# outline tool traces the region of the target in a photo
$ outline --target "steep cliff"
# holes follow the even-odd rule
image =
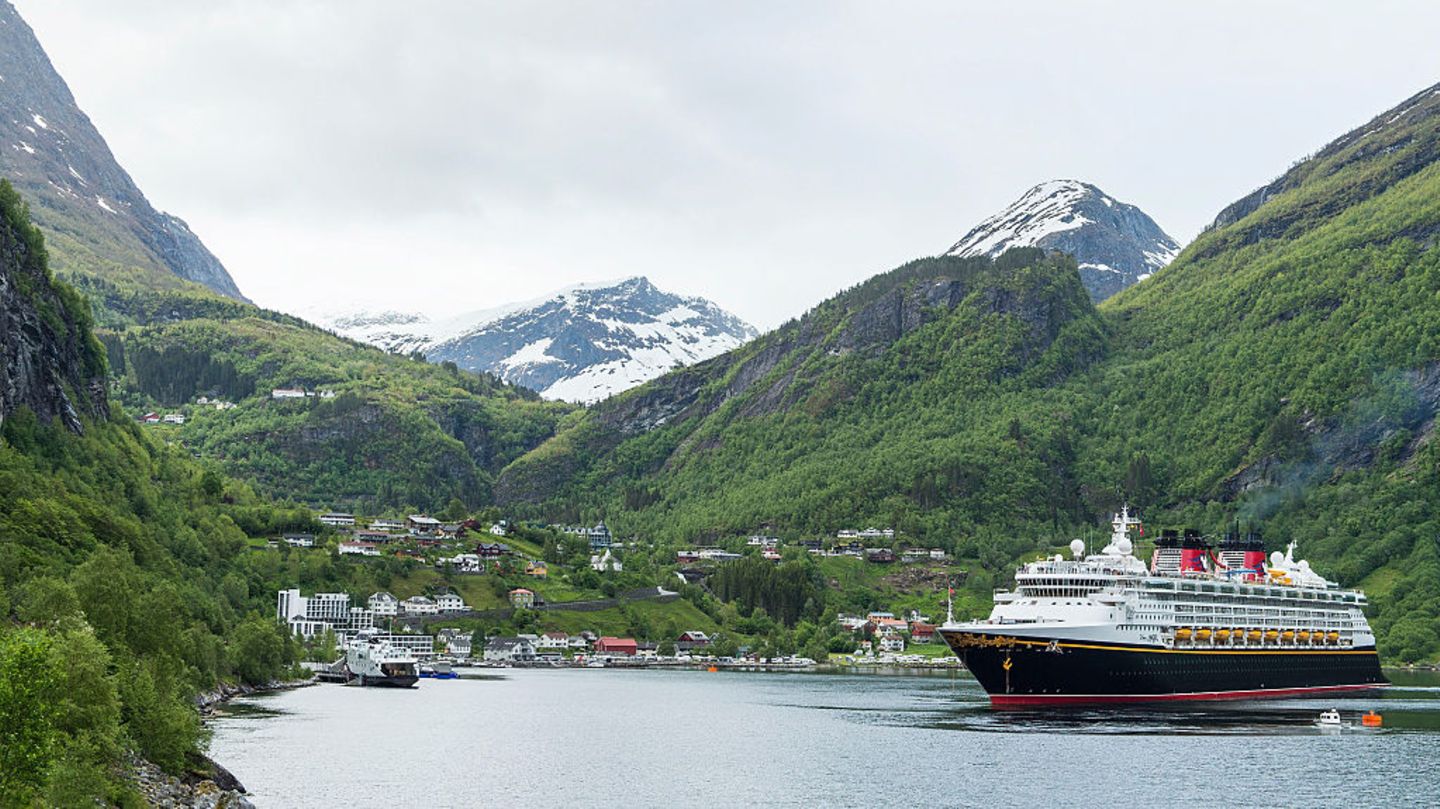
[[[26,207],[10,183],[0,180],[0,423],[20,408],[27,408],[43,421],[58,419],[76,433],[83,430],[82,417],[99,418],[106,413],[103,351],[90,332],[88,306],[74,291],[50,278],[41,233],[29,222]]]

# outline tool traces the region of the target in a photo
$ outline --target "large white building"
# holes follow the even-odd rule
[[[415,596],[406,599],[400,603],[400,609],[406,615],[431,615],[439,613],[439,608],[435,601],[423,596]]]
[[[300,589],[279,590],[277,598],[277,618],[287,624],[295,634],[310,637],[330,629],[338,633],[357,630],[373,626],[374,615],[369,609],[352,606],[350,596],[346,593],[317,593],[308,597],[300,595]]]
[[[451,591],[448,591],[437,596],[435,600],[437,611],[446,613],[453,612],[462,612],[468,609],[467,605],[459,595]]]

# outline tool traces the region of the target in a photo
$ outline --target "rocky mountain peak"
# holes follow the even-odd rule
[[[117,263],[151,271],[176,275],[233,298],[245,300],[222,264],[180,218],[155,210],[111,152],[103,137],[79,106],[65,81],[56,71],[34,33],[8,0],[0,0],[0,170],[28,200],[35,223],[50,234],[63,234],[64,249],[55,251],[51,258],[58,268],[101,272]]]
[[[975,226],[944,253],[955,257],[998,256],[1013,247],[1036,247],[1070,253],[1077,259],[1082,280],[1093,301],[1098,302],[1146,277],[1169,263],[1179,251],[1179,245],[1138,207],[1118,201],[1091,184],[1073,180],[1053,180],[1036,185],[1004,209]]]
[[[704,298],[682,296],[663,291],[641,275],[615,281],[573,285],[540,298],[440,319],[407,312],[357,312],[323,315],[316,319],[338,333],[395,352],[421,351],[433,362],[450,361],[465,369],[492,373],[510,382],[534,389],[547,398],[590,403],[643,383],[674,368],[698,362],[736,347],[757,335],[754,328]]]

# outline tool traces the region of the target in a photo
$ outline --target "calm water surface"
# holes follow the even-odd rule
[[[996,711],[968,674],[780,674],[597,670],[507,670],[484,677],[422,682],[417,689],[400,691],[324,685],[237,701],[216,721],[212,755],[242,779],[258,807],[523,806],[956,806],[1001,807],[1108,806],[1410,807],[1440,805],[1440,677],[1400,676],[1383,697],[1234,703],[1184,710]],[[1312,724],[1319,712],[1334,706],[1358,726],[1359,713],[1373,706],[1385,716],[1385,729],[1322,732]]]

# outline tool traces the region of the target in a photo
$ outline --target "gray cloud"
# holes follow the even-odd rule
[[[1440,77],[1440,54],[1431,41],[1440,13],[1425,4],[1217,4],[1186,11],[1150,3],[1042,4],[795,4],[583,3],[364,2],[16,0],[75,93],[152,201],[190,221],[250,296],[267,305],[295,310],[334,300],[450,312],[530,297],[575,281],[644,273],[664,288],[707,296],[763,327],[775,325],[839,289],[910,258],[935,251],[1035,182],[1054,177],[1079,177],[1145,209],[1182,241],[1194,235],[1223,205],[1273,177],[1296,158]]]

